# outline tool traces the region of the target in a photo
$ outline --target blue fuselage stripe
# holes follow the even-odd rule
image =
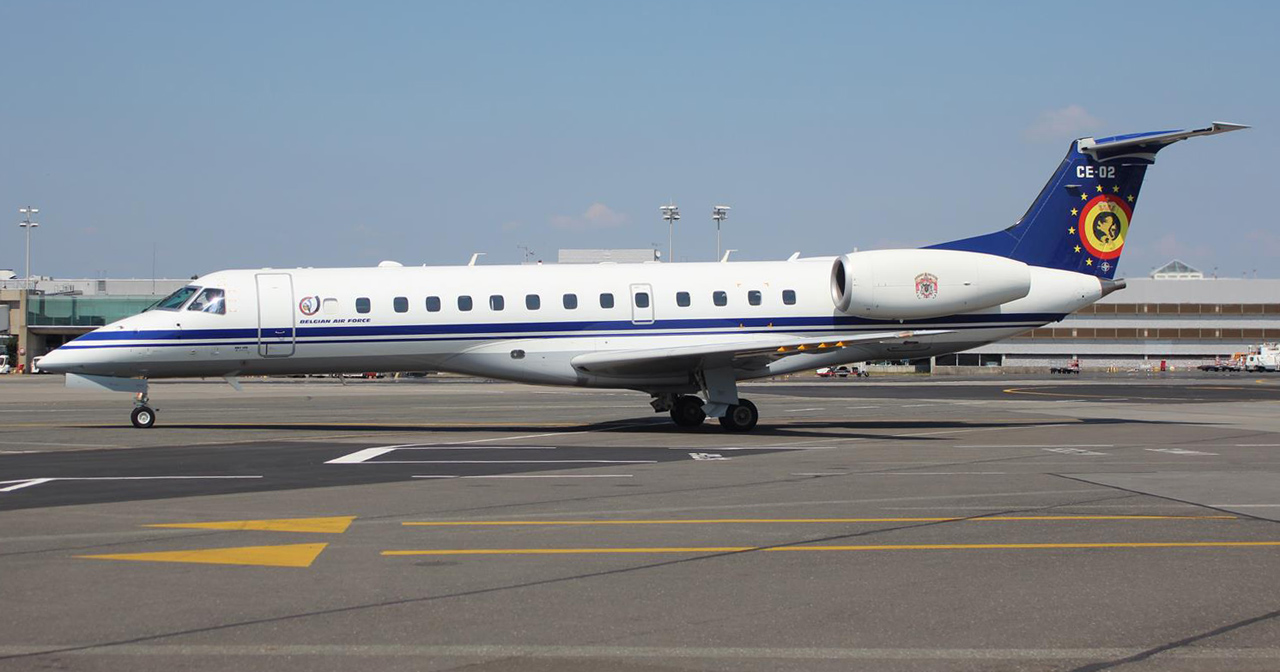
[[[1022,314],[956,315],[916,322],[903,322],[844,317],[807,318],[803,317],[699,320],[664,320],[649,324],[634,324],[628,321],[425,325],[406,325],[299,327],[296,331],[297,343],[313,344],[414,342],[601,337],[674,336],[834,331],[855,332],[932,328],[960,330],[1020,327],[1031,327],[1062,319],[1062,314],[1029,313]],[[260,335],[269,338],[289,338],[290,334],[276,335],[269,330],[239,329],[97,331],[86,334],[63,346],[67,349],[86,349],[136,347],[182,347],[256,345]]]

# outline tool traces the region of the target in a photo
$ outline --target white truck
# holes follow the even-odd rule
[[[1245,370],[1256,372],[1272,372],[1280,370],[1280,344],[1274,343],[1264,343],[1259,345],[1250,347],[1245,359]]]

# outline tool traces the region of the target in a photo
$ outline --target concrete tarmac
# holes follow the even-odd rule
[[[639,393],[543,388],[450,379],[350,381],[328,379],[247,381],[241,394],[218,382],[153,383],[158,426],[146,431],[128,426],[128,397],[64,389],[58,376],[0,377],[0,670],[334,669],[477,670],[1280,670],[1280,377],[1089,377],[1080,379],[1017,377],[947,380],[905,377],[749,384],[741,391],[761,408],[761,426],[750,434],[727,434],[713,421],[693,431],[677,429]]]

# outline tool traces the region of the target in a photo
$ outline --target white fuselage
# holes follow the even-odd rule
[[[912,359],[959,351],[997,341],[1061,318],[1103,295],[1098,278],[1065,271],[1031,267],[1031,290],[1022,298],[978,311],[928,318],[894,320],[860,318],[839,311],[832,300],[832,257],[775,262],[354,268],[230,270],[213,273],[192,282],[193,287],[225,290],[223,314],[194,311],[187,305],[167,310],[154,309],[101,328],[58,349],[46,359],[46,365],[69,373],[146,378],[381,371],[447,371],[532,383],[677,391],[697,388],[692,374],[601,376],[575,369],[570,360],[582,354],[764,340],[782,335],[815,336],[896,330],[942,331],[906,343],[871,344],[780,359],[759,370],[738,373],[740,380],[868,359]]]

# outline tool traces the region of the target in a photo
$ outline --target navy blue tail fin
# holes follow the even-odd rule
[[[935,248],[980,252],[1016,259],[1030,265],[1060,269],[1113,278],[1122,252],[1147,167],[1154,163],[1156,152],[1170,144],[1191,137],[1243,129],[1247,126],[1214,122],[1209,128],[1186,131],[1163,131],[1074,141],[1066,157],[1018,223],[1002,231],[931,246]]]

